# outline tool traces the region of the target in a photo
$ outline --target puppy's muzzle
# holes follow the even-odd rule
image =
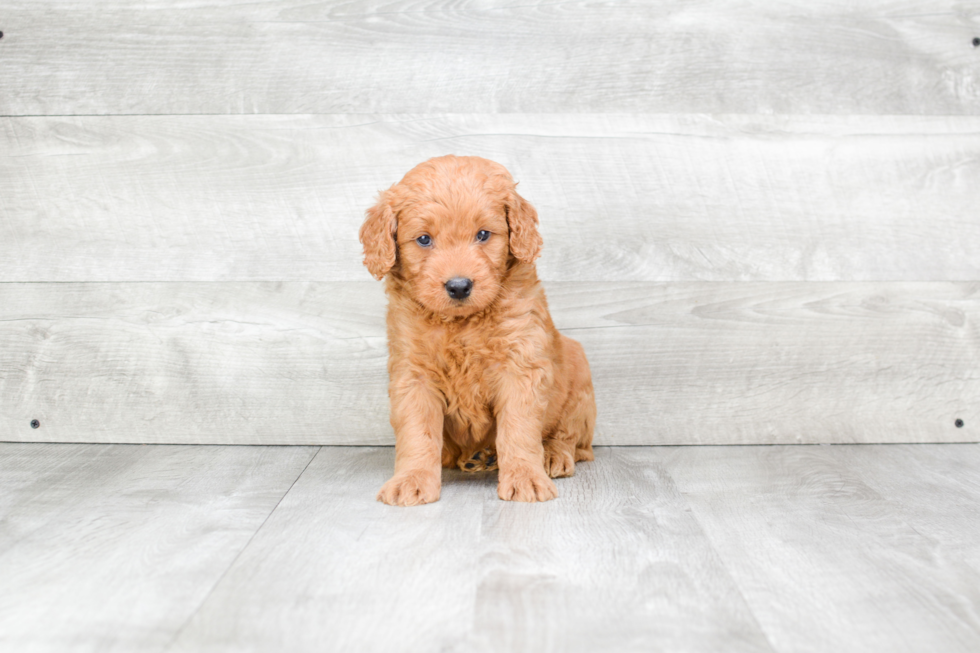
[[[446,282],[445,287],[447,292],[452,299],[460,301],[465,300],[471,293],[473,286],[473,280],[461,277],[455,277]]]

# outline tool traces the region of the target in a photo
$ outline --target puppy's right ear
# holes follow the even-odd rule
[[[373,276],[380,280],[388,273],[395,264],[396,256],[396,244],[395,237],[397,225],[396,217],[389,203],[389,192],[381,193],[377,204],[366,210],[366,217],[359,233],[359,239],[363,246],[364,256],[363,262]]]

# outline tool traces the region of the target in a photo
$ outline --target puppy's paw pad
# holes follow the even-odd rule
[[[492,471],[498,469],[496,453],[492,447],[474,452],[470,457],[461,457],[457,463],[460,469],[467,472]]]
[[[572,453],[563,447],[552,447],[546,446],[544,454],[544,469],[551,478],[566,477],[574,475],[575,463]]]
[[[525,471],[505,475],[498,483],[498,495],[502,500],[528,502],[541,502],[557,498],[558,492],[554,482],[542,472],[532,473]]]
[[[402,506],[412,506],[430,503],[438,501],[440,494],[440,478],[428,471],[413,471],[397,474],[384,484],[377,496],[377,500],[389,505]]]

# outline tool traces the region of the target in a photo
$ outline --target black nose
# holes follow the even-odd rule
[[[450,297],[455,300],[461,300],[465,299],[470,295],[473,285],[472,280],[461,277],[455,277],[446,282],[445,287]]]

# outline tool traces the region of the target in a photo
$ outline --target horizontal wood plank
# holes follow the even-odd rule
[[[507,165],[520,183],[520,191],[540,210],[545,247],[538,267],[543,279],[562,281],[816,280],[889,281],[952,281],[980,279],[980,221],[974,218],[980,199],[980,118],[529,115],[347,116],[211,116],[0,119],[0,281],[331,281],[368,279],[356,235],[365,211],[377,194],[422,160],[449,153],[482,155]]]
[[[186,2],[88,2],[53,0],[8,0],[0,17],[0,115],[447,112],[704,112],[848,114],[974,114],[980,111],[980,86],[972,44],[977,28],[976,6],[961,0],[880,0],[855,4],[795,2],[761,4],[747,0],[683,3],[617,2],[606,3],[534,1],[505,6],[477,1],[311,3],[304,0],[249,2],[207,0]]]
[[[0,411],[5,425],[0,439],[99,442],[167,442],[233,444],[391,443],[387,412],[383,291],[378,283],[328,284],[1,284],[5,306],[17,305],[16,315],[2,321],[0,363],[5,372],[0,387],[12,403]],[[32,419],[40,421],[40,428],[21,433]]]
[[[546,285],[556,325],[585,346],[593,371],[599,408],[597,444],[727,444],[738,443],[978,441],[980,381],[980,283],[709,283],[680,284],[551,283]],[[340,283],[0,284],[0,439],[5,440],[275,444],[389,444],[383,291],[371,281]]]

